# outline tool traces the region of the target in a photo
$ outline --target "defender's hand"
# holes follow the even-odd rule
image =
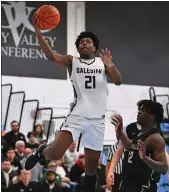
[[[114,185],[114,173],[111,171],[109,171],[107,178],[107,184],[110,188],[110,186]]]
[[[123,127],[123,120],[121,116],[122,115],[116,115],[112,116],[112,120],[111,122],[115,127],[115,131],[118,132],[122,131]]]
[[[138,140],[138,149],[139,155],[142,160],[144,160],[144,159],[146,156],[146,147],[143,141],[142,140]]]

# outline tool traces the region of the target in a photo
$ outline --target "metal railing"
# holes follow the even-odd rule
[[[11,130],[10,125],[10,123],[14,120],[19,122],[20,125],[21,119],[23,108],[23,106],[25,98],[25,92],[21,91],[19,92],[15,92],[11,93],[10,99],[9,106],[7,113],[7,117],[5,129],[6,131],[10,131]]]
[[[165,94],[160,94],[162,95],[155,95],[155,101],[156,101],[162,104],[163,105],[164,113],[164,117],[165,117],[169,118],[168,116],[167,107],[167,103],[169,103],[169,95]]]
[[[55,137],[60,130],[61,126],[62,126],[64,121],[65,121],[66,117],[67,116],[58,116],[56,117],[52,117],[51,119],[51,123],[49,133],[48,141],[49,143],[53,141],[55,138]]]
[[[51,121],[53,114],[53,109],[51,108],[39,108],[37,111],[36,115],[36,119],[35,124],[41,124],[43,128],[44,132],[44,134],[47,138],[48,141],[50,131]]]
[[[2,113],[1,119],[2,117],[1,122],[1,123],[5,129],[6,125],[7,119],[7,114],[9,109],[10,99],[12,91],[12,84],[3,84],[1,88],[3,89],[1,89],[2,93],[2,102],[1,100],[2,104],[2,109],[1,107],[2,112],[1,115]]]
[[[149,90],[149,96],[151,100],[158,102],[163,106],[164,112],[164,117],[165,117],[169,118],[169,111],[168,107],[169,99],[169,95],[165,94],[162,94],[156,95],[155,90],[153,87],[150,87]]]
[[[25,100],[23,105],[23,109],[21,117],[20,128],[20,132],[25,133],[25,132],[27,133],[33,130],[33,129],[35,125],[37,111],[39,107],[39,101],[37,100]]]
[[[150,100],[151,100],[155,101],[155,97],[156,93],[155,95],[155,89],[152,87],[149,88],[149,92]]]

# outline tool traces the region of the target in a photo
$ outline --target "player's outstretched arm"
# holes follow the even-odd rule
[[[145,145],[144,142],[140,140],[138,141],[139,155],[142,160],[152,169],[157,172],[162,173],[160,174],[165,174],[168,170],[168,166],[165,151],[165,143],[162,137],[158,135],[154,135],[145,143],[147,143],[145,147]],[[149,158],[151,157],[146,156],[146,146],[151,146],[153,153],[153,155],[154,159]]]
[[[120,160],[120,159],[122,156],[124,149],[123,145],[119,144],[119,145],[114,154],[112,159],[110,167],[109,172],[113,172],[115,169],[117,165]]]
[[[40,28],[38,26],[38,22],[39,22],[37,17],[36,14],[33,17],[33,23],[35,30],[36,35],[39,41],[41,47],[47,58],[52,61],[59,65],[68,67],[68,66],[72,64],[72,59],[73,57],[69,55],[62,55],[58,53],[54,53],[48,44],[45,40],[42,34],[41,33]]]
[[[115,152],[111,161],[110,167],[108,171],[108,178],[106,179],[111,180],[111,173],[113,173],[117,165],[120,160],[121,156],[122,158],[122,154],[124,150],[124,149],[123,145],[119,144],[119,145]]]
[[[122,79],[121,80],[121,75],[117,68],[116,67],[113,63],[112,60],[112,56],[110,50],[109,51],[106,47],[105,51],[104,49],[102,49],[102,53],[99,54],[101,55],[99,55],[105,65],[105,67],[106,73],[115,85],[121,85]]]
[[[122,145],[118,145],[120,146],[118,147],[113,155],[112,160],[111,158],[111,162],[108,161],[107,163],[109,163],[109,164],[108,168],[106,165],[107,170],[106,171],[106,183],[107,187],[111,192],[112,190],[112,185],[116,184],[113,182],[115,182],[114,179],[114,171],[118,163],[119,162],[123,152],[124,148]]]

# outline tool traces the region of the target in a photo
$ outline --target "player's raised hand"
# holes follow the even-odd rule
[[[146,155],[146,147],[143,141],[142,140],[138,140],[138,149],[139,155],[142,160],[144,160],[144,159]]]
[[[116,132],[118,132],[122,130],[123,128],[123,120],[121,115],[113,115],[111,121],[111,122],[115,127]]]
[[[121,115],[116,115],[112,116],[111,122],[115,127],[116,132],[118,132],[122,130],[123,128],[123,120]]]
[[[40,28],[38,24],[39,24],[39,20],[36,13],[33,15],[32,22],[33,20],[33,25],[35,29],[35,31],[40,33]]]
[[[105,51],[103,48],[102,51],[99,55],[103,62],[107,67],[111,67],[115,64],[112,63],[112,56],[111,51],[106,48]]]

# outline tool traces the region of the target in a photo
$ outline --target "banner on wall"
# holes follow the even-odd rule
[[[2,75],[4,75],[34,77],[65,79],[67,78],[67,73],[65,68],[57,66],[47,59],[40,47],[40,45],[36,37],[32,23],[32,17],[35,12],[40,6],[45,4],[46,2],[2,2],[1,11],[1,40],[2,70]],[[60,12],[61,16],[61,21],[57,28],[53,30],[49,30],[41,31],[45,39],[54,52],[58,52],[64,54],[66,54],[67,47],[66,43],[67,39],[67,29],[66,2],[47,2],[50,5],[57,7]]]

